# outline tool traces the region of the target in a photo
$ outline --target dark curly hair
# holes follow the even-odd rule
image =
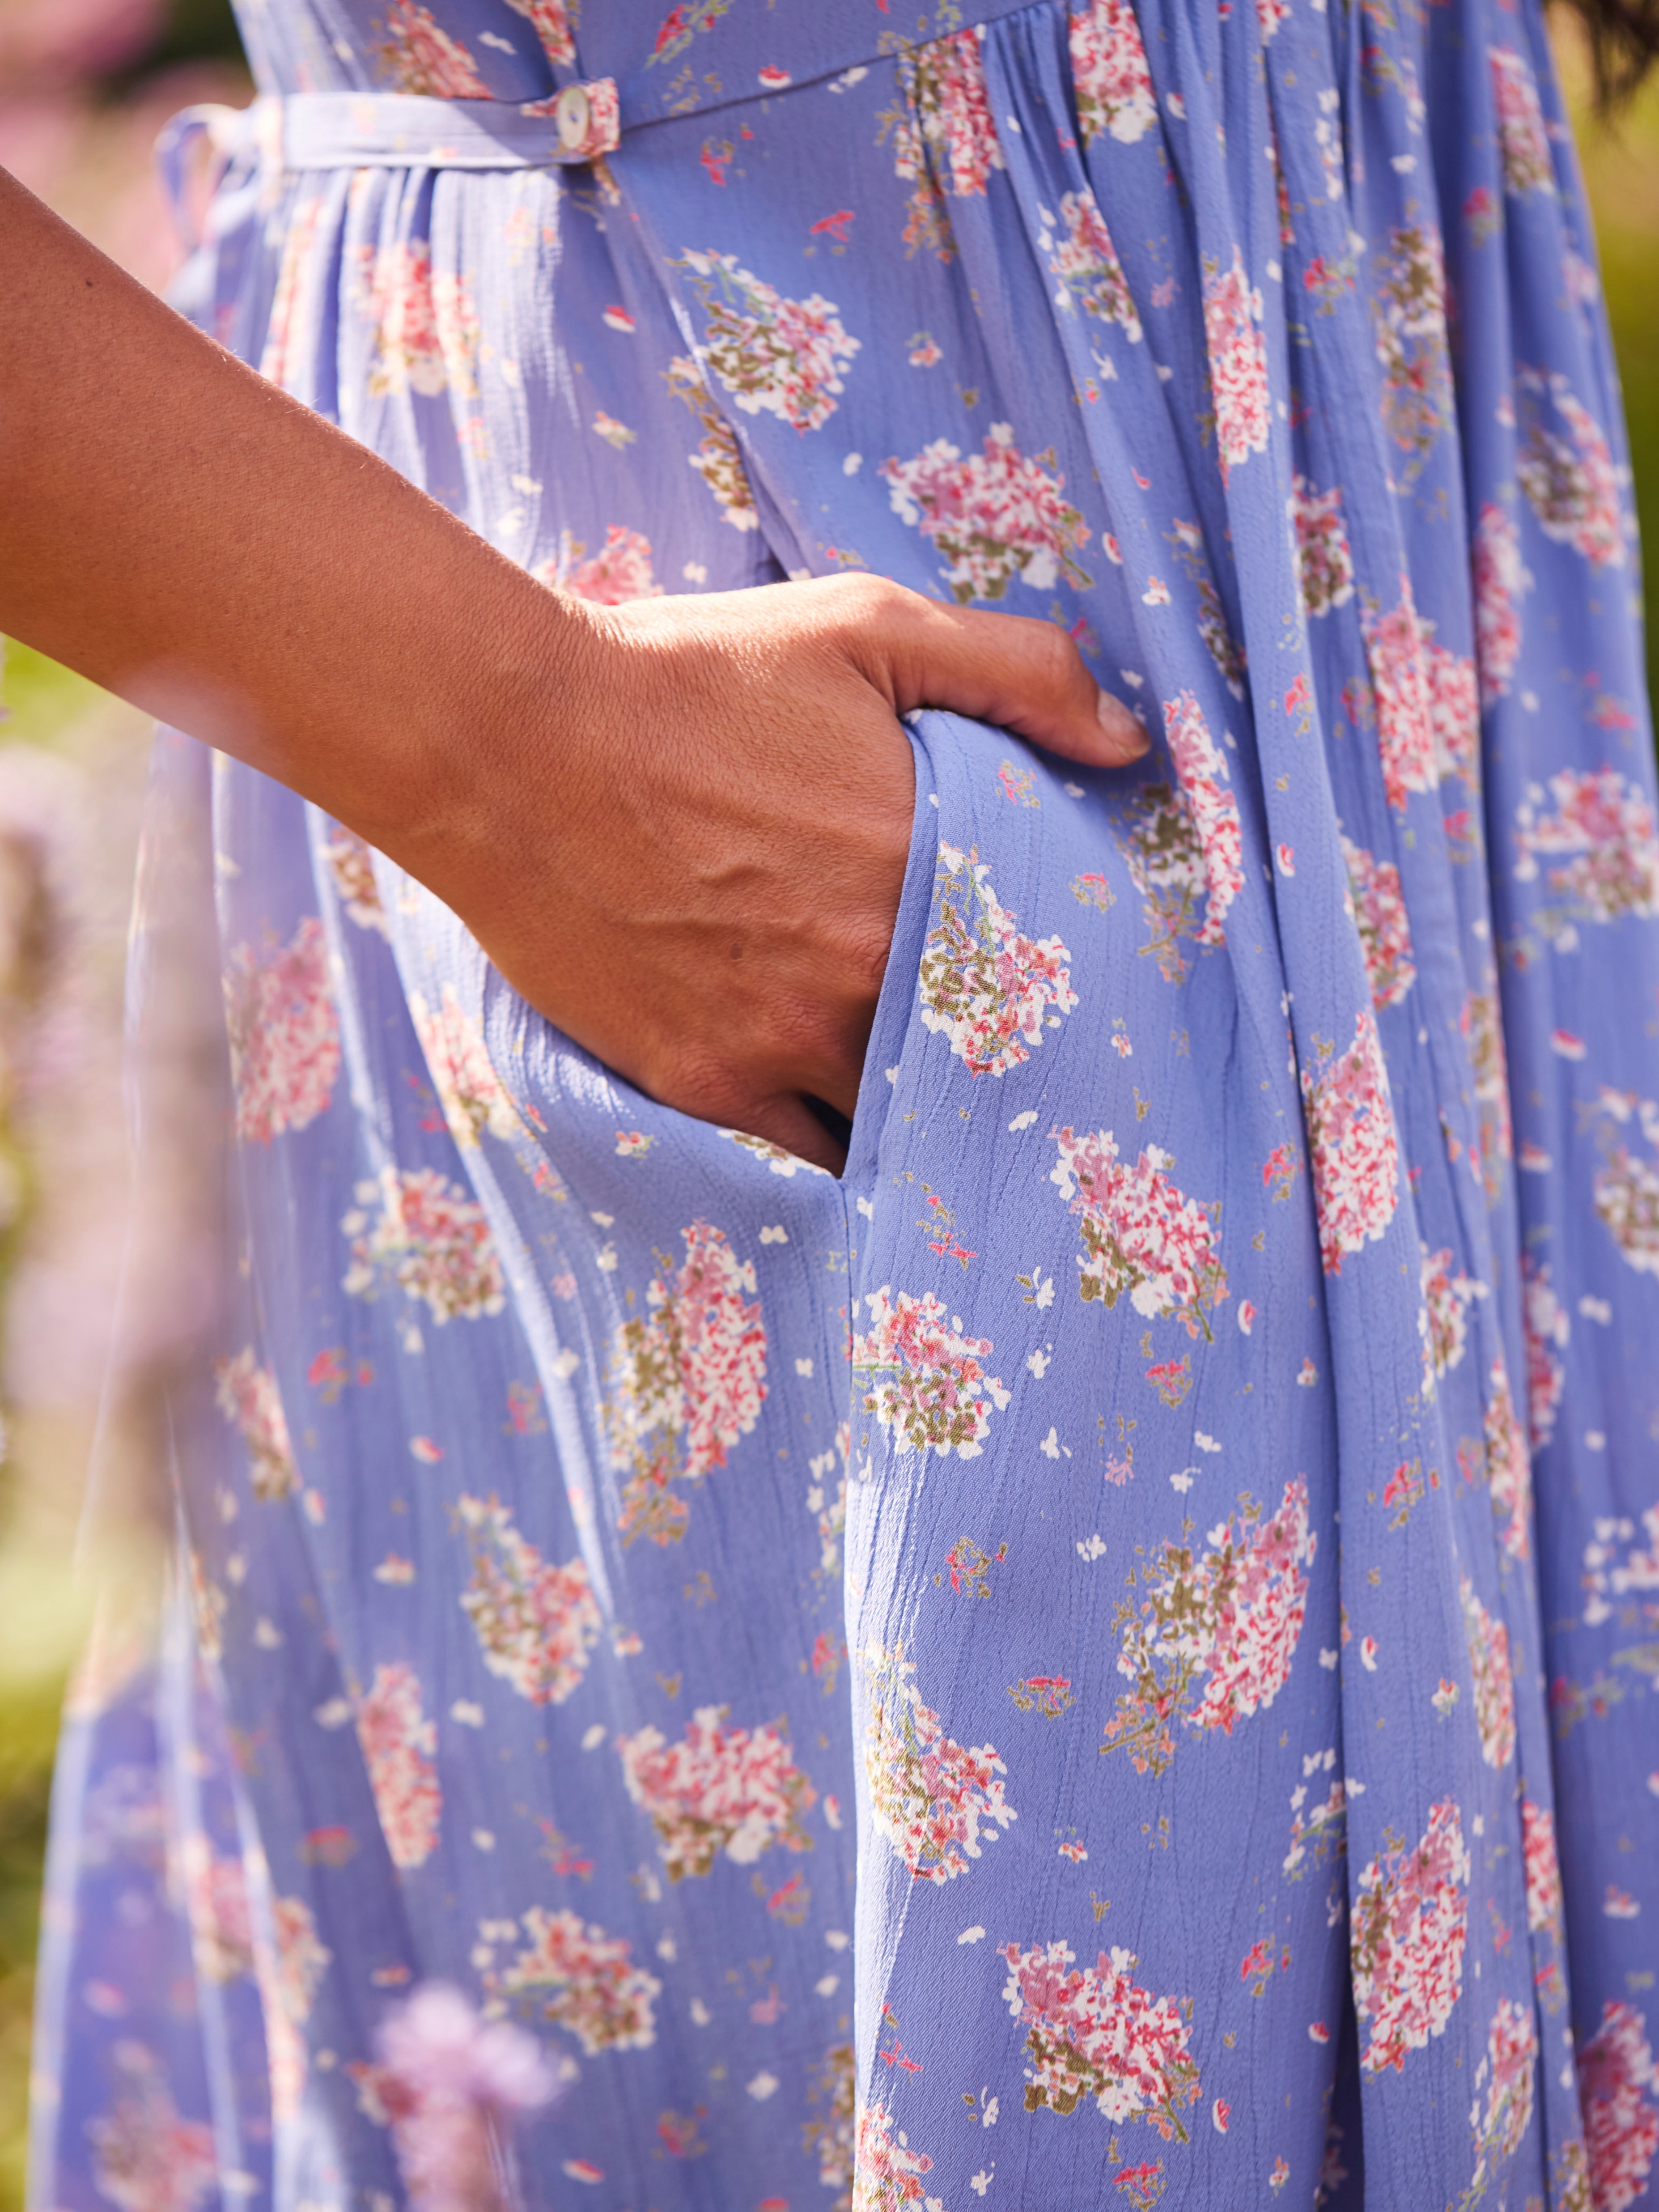
[[[1659,53],[1659,0],[1567,0],[1586,30],[1595,73],[1599,104],[1604,112],[1615,108],[1632,94]]]

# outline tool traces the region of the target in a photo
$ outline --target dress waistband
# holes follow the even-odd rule
[[[659,72],[647,66],[620,82],[611,76],[572,81],[538,100],[452,100],[404,94],[328,92],[264,95],[243,111],[202,106],[185,110],[166,126],[156,146],[163,181],[176,211],[185,204],[186,162],[204,137],[222,158],[252,157],[268,173],[347,168],[430,167],[483,172],[588,163],[617,150],[625,135],[688,112]],[[752,85],[700,100],[694,109],[698,118],[871,65],[903,50],[892,32],[872,33],[861,6],[855,15],[832,0],[793,29],[782,21]],[[968,0],[950,37],[981,33],[991,21],[1054,0]]]

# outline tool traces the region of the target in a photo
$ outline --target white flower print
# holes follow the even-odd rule
[[[1080,1297],[1087,1303],[1098,1300],[1109,1310],[1126,1290],[1134,1310],[1148,1319],[1170,1316],[1183,1322],[1191,1335],[1212,1335],[1208,1316],[1229,1296],[1227,1274],[1216,1248],[1215,1228],[1203,1206],[1182,1192],[1166,1171],[1170,1159],[1157,1146],[1144,1149],[1132,1166],[1121,1159],[1111,1131],[1075,1135],[1070,1126],[1051,1132],[1060,1152],[1049,1177],[1080,1221],[1085,1250],[1079,1257]]]
[[[467,284],[455,271],[434,270],[429,240],[416,239],[379,248],[365,246],[356,248],[356,302],[375,325],[375,354],[366,386],[372,398],[416,393],[431,398],[448,391],[461,398],[474,398],[480,326]]]
[[[947,563],[942,573],[957,602],[1001,599],[1016,578],[1033,590],[1051,590],[1061,575],[1078,590],[1092,581],[1073,557],[1091,534],[1081,514],[1061,497],[1066,480],[1055,469],[1053,449],[1030,459],[1021,453],[1008,423],[992,424],[981,454],[966,456],[945,439],[936,440],[909,462],[890,459],[883,466],[893,511],[939,548]]]
[[[1157,122],[1157,103],[1133,0],[1090,0],[1069,17],[1070,50],[1082,142],[1085,147],[1104,134],[1124,145],[1137,143]]]
[[[1528,421],[1515,475],[1546,537],[1569,546],[1597,568],[1623,565],[1625,528],[1617,475],[1606,434],[1561,376],[1522,371],[1516,385]],[[1567,427],[1565,439],[1547,427],[1542,410],[1550,403]]]
[[[801,432],[820,428],[835,411],[837,396],[845,389],[842,373],[860,349],[860,341],[846,332],[835,304],[815,294],[802,301],[788,299],[739,264],[736,255],[684,249],[683,260],[702,304],[706,324],[704,345],[698,359],[717,377],[741,411],[753,416],[768,411]]]
[[[423,1865],[438,1844],[442,1801],[435,1760],[436,1724],[424,1715],[419,1678],[406,1662],[379,1665],[370,1688],[358,1701],[356,1716],[357,1732],[380,1822],[393,1865],[408,1871]]]
[[[1409,1850],[1397,1836],[1363,1869],[1358,1879],[1350,1947],[1355,2011],[1370,2029],[1360,2064],[1366,2074],[1403,2069],[1407,2054],[1443,2033],[1462,1987],[1462,1960],[1467,1940],[1467,1889],[1472,1869],[1457,1805],[1449,1799],[1432,1805],[1425,1833]]]
[[[506,1998],[530,2002],[538,2014],[574,2034],[586,2054],[648,2048],[655,2042],[654,2001],[661,1992],[661,1983],[632,1962],[629,1941],[612,1936],[571,1911],[532,1907],[521,1917],[527,1942],[503,1967],[486,1972],[486,1984]]]
[[[435,1015],[422,995],[413,992],[409,998],[410,1015],[451,1134],[463,1151],[476,1149],[483,1133],[503,1139],[524,1133],[521,1122],[495,1073],[482,1035],[450,983],[444,983]]]
[[[947,1735],[939,1714],[925,1705],[902,1646],[890,1654],[873,1646],[865,1660],[871,1701],[863,1759],[871,1791],[872,1818],[915,1879],[939,1885],[967,1873],[986,1842],[993,1842],[1018,1815],[1004,1797],[1006,1766],[991,1745],[965,1747]]]
[[[1058,283],[1055,296],[1063,311],[1083,313],[1122,328],[1130,343],[1139,343],[1144,334],[1121,264],[1103,216],[1087,185],[1060,196],[1059,234],[1052,216],[1043,209],[1038,243]]]
[[[698,1220],[681,1232],[686,1256],[678,1267],[663,1253],[646,1294],[646,1312],[623,1322],[613,1344],[606,1425],[612,1466],[626,1472],[619,1525],[628,1544],[643,1534],[659,1546],[680,1540],[690,1514],[685,1500],[672,1486],[678,1481],[695,1482],[726,1463],[728,1450],[754,1427],[764,1401],[767,1345],[753,1261],[739,1260],[722,1230]]]
[[[1240,248],[1235,245],[1231,266],[1224,270],[1206,258],[1204,296],[1205,330],[1220,467],[1224,481],[1252,454],[1267,451],[1269,434],[1269,394],[1267,356],[1261,325],[1263,309],[1260,289],[1251,285]]]
[[[327,1109],[340,1067],[339,1024],[328,972],[326,945],[321,921],[314,916],[304,918],[289,944],[273,945],[262,960],[246,943],[233,948],[228,961],[223,986],[235,1106],[235,1134],[245,1142],[270,1143],[276,1135],[305,1127]]]
[[[249,1346],[233,1357],[220,1358],[216,1368],[216,1401],[222,1415],[237,1427],[248,1449],[250,1484],[255,1497],[267,1502],[288,1497],[300,1487],[300,1478],[275,1374],[258,1364],[253,1348]]]
[[[1460,1581],[1460,1595],[1474,1681],[1475,1717],[1485,1763],[1500,1770],[1513,1759],[1516,1742],[1515,1708],[1507,1629],[1502,1621],[1494,1618],[1475,1594],[1467,1575]]]
[[[579,1557],[562,1566],[550,1564],[525,1539],[499,1503],[462,1493],[453,1509],[473,1557],[472,1576],[459,1601],[477,1636],[487,1668],[535,1705],[562,1704],[581,1682],[603,1626],[585,1563]]]
[[[752,1729],[727,1725],[726,1707],[699,1707],[682,1740],[671,1745],[653,1726],[617,1740],[628,1794],[651,1816],[671,1882],[708,1874],[721,1853],[737,1864],[751,1864],[775,1844],[798,1854],[812,1847],[800,1819],[817,1800],[817,1790],[791,1758],[784,1723],[762,1723]]]
[[[482,1208],[433,1169],[400,1172],[388,1166],[377,1181],[357,1185],[358,1206],[341,1220],[343,1231],[351,1238],[351,1265],[342,1282],[348,1294],[372,1298],[382,1275],[391,1277],[411,1300],[424,1301],[434,1322],[441,1326],[453,1317],[476,1318],[501,1311],[505,1302],[503,1273]],[[368,1208],[378,1203],[378,1218],[371,1219]]]
[[[1557,187],[1536,79],[1528,61],[1514,48],[1491,46],[1488,56],[1506,193],[1519,198],[1532,191],[1553,196]]]
[[[1024,1948],[1011,1942],[1000,1953],[1010,1971],[1003,1995],[1012,2014],[1028,2033],[1025,2107],[1069,2116],[1085,2098],[1091,2098],[1103,2118],[1115,2124],[1144,2118],[1166,2139],[1189,2140],[1180,2112],[1197,2101],[1201,2090],[1199,2069],[1190,2051],[1191,2026],[1185,2007],[1173,1996],[1155,1997],[1130,1978],[1137,1956],[1119,1946],[1100,1954],[1096,1968],[1078,1969],[1070,1946],[1058,1942]]]
[[[1027,1060],[1042,1041],[1045,1022],[1053,1028],[1079,1003],[1070,986],[1069,951],[1057,934],[1034,941],[1016,929],[1017,916],[1000,903],[975,848],[968,853],[940,842],[937,886],[939,919],[924,945],[919,969],[920,1017],[926,1030],[948,1037],[951,1053],[964,1062],[971,1075],[1001,1076]]]
[[[1521,598],[1533,587],[1534,579],[1522,562],[1517,526],[1504,508],[1489,501],[1482,506],[1474,534],[1472,557],[1477,656],[1482,698],[1488,702],[1509,693],[1522,647]]]
[[[990,1407],[1006,1408],[1010,1395],[982,1365],[994,1349],[991,1341],[962,1335],[958,1321],[947,1319],[946,1309],[931,1291],[916,1296],[885,1286],[865,1297],[871,1320],[867,1332],[854,1335],[851,1361],[855,1378],[863,1378],[865,1411],[873,1413],[881,1426],[897,1431],[900,1449],[945,1455],[954,1449],[963,1459],[977,1455],[989,1431]]]
[[[1120,1602],[1114,1619],[1120,1642],[1117,1671],[1133,1684],[1104,1729],[1103,1750],[1127,1749],[1137,1771],[1160,1775],[1175,1759],[1174,1723],[1178,1717],[1190,1731],[1231,1734],[1235,1723],[1267,1709],[1287,1680],[1304,1619],[1309,1574],[1316,1552],[1316,1535],[1309,1527],[1307,1486],[1300,1477],[1286,1485],[1277,1513],[1264,1517],[1261,1508],[1247,1502],[1236,1522],[1224,1520],[1210,1530],[1201,1555],[1183,1537],[1152,1547],[1135,1572],[1141,1599]]]
[[[1659,916],[1659,824],[1652,805],[1638,781],[1606,765],[1599,769],[1561,769],[1543,786],[1532,782],[1516,811],[1515,877],[1525,884],[1544,879],[1553,906],[1537,917],[1544,933],[1566,951],[1577,941],[1572,922],[1606,925],[1627,915],[1646,920]]]

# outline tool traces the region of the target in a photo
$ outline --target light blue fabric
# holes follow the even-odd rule
[[[59,1779],[34,2198],[40,2208],[364,2205],[402,2190],[372,2072],[374,2022],[418,1980],[449,1978],[580,2063],[576,2087],[520,2144],[526,2201],[562,2207],[1036,2207],[1650,2203],[1659,2105],[1649,2035],[1659,1899],[1659,847],[1618,398],[1572,155],[1534,6],[1096,0],[900,23],[880,8],[590,3],[573,33],[554,0],[270,1],[244,19],[264,94],[354,94],[357,155],[410,125],[398,96],[532,105],[577,79],[622,86],[622,143],[595,168],[282,166],[270,134],[243,133],[179,295],[196,319],[552,581],[603,599],[859,568],[1060,623],[1158,740],[1136,770],[1079,774],[950,716],[916,717],[917,826],[843,1181],[653,1105],[531,1014],[439,904],[282,788],[167,738],[155,799],[181,851],[212,850],[234,1088],[223,1342],[173,1411],[181,1553],[173,1626],[154,1663],[82,1698]]]

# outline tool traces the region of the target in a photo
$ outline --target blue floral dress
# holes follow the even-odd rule
[[[224,1322],[172,1400],[179,1566],[157,1649],[106,1651],[77,1691],[58,1782],[33,2191],[40,2212],[438,2204],[398,2170],[410,2116],[390,2093],[376,2025],[418,1984],[447,1981],[577,2069],[490,2185],[526,2203],[622,2212],[1099,2212],[1103,2206],[1623,2207],[1659,2203],[1659,851],[1628,478],[1591,239],[1535,0],[246,0],[242,23],[263,98],[235,131],[180,305],[550,582],[601,602],[858,568],[1059,623],[1155,738],[1140,767],[1089,774],[948,715],[915,716],[915,832],[844,1177],[652,1103],[530,1012],[448,912],[343,827],[252,771],[163,734],[147,884],[198,884],[225,1003]]]

